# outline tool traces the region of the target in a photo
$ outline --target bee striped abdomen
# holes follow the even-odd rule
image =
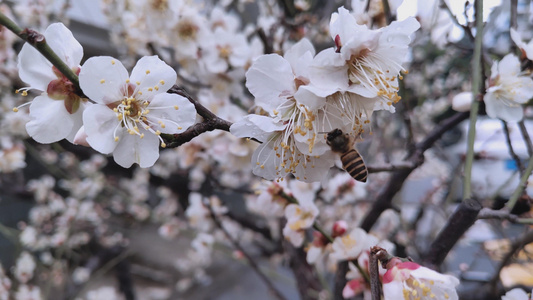
[[[362,158],[358,152],[354,149],[350,149],[350,150],[346,152],[341,155],[341,161],[345,170],[357,181],[366,182],[367,176],[368,174],[367,169]]]

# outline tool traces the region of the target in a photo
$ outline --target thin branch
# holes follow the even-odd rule
[[[217,129],[221,130],[228,131],[232,123],[220,118],[217,116],[191,96],[182,88],[176,85],[175,85],[167,92],[180,95],[188,99],[195,107],[197,112],[204,120],[201,122],[195,124],[182,133],[173,135],[166,134],[162,135],[168,142],[167,148],[174,148],[190,141],[197,136],[205,132]]]
[[[464,169],[463,201],[472,198],[471,184],[472,168],[474,153],[474,144],[476,129],[477,116],[480,103],[477,99],[477,96],[484,88],[482,81],[483,77],[481,66],[482,53],[483,21],[483,0],[478,0],[476,3],[476,32],[473,62],[473,70],[472,89],[473,99],[470,110],[470,118],[468,136],[468,143]]]
[[[530,137],[524,122],[523,120],[519,122],[518,121],[518,125],[523,138],[527,148],[529,157],[530,156],[533,156],[533,145]]]
[[[520,159],[513,149],[512,143],[510,137],[509,129],[507,123],[508,122],[502,121],[502,125],[503,127],[506,140],[508,147],[509,152],[511,156],[515,161],[517,166],[521,173],[522,172],[524,171],[523,166],[521,163]]]
[[[393,20],[394,22],[394,18],[393,16],[390,8],[389,1],[387,0],[382,0],[382,2],[384,13],[386,17],[387,23],[388,24],[392,23]],[[369,0],[368,2],[370,2]]]
[[[405,169],[411,169],[415,167],[413,163],[411,162],[399,162],[399,163],[383,165],[377,165],[367,166],[367,169],[369,173],[388,172],[390,172]]]
[[[447,4],[445,0],[441,0],[440,3],[440,7],[444,9],[450,16],[452,20],[453,23],[462,28],[465,33],[469,38],[469,39],[473,41],[476,39],[475,38],[472,32],[468,26],[460,23],[459,22],[457,18],[453,13]]]
[[[381,284],[379,271],[378,256],[377,257],[378,252],[383,251],[383,249],[375,246],[370,249],[369,268],[371,283],[371,300],[381,300]]]
[[[479,219],[490,219],[507,220],[513,223],[517,223],[519,220],[518,216],[510,213],[509,211],[505,210],[495,210],[488,208],[483,208],[479,213],[477,217]]]
[[[446,132],[468,118],[470,112],[461,112],[454,115],[443,121],[432,131],[427,135],[425,139],[416,144],[414,153],[407,159],[412,163],[412,167],[399,169],[393,172],[391,179],[377,197],[371,209],[361,224],[361,228],[369,232],[383,211],[391,207],[391,203],[395,195],[401,188],[404,182],[411,172],[423,162],[423,153],[428,149]]]
[[[513,209],[516,203],[522,194],[524,190],[527,186],[528,180],[533,170],[533,156],[531,156],[528,162],[526,169],[522,174],[519,185],[517,186],[506,205],[506,207],[510,212]]]
[[[34,30],[28,28],[24,29],[21,28],[4,14],[0,12],[0,25],[2,25],[14,33],[20,38],[28,43],[36,49],[49,61],[68,79],[73,83],[79,95],[84,95],[79,85],[79,81],[78,77],[70,67],[66,65],[56,53],[50,48],[45,39],[44,35]]]
[[[241,252],[248,261],[249,265],[256,273],[265,284],[275,297],[280,300],[287,300],[276,288],[266,275],[262,272],[257,264],[254,260],[240,245],[237,241],[233,239],[229,232],[224,227],[216,215],[209,201],[204,201],[204,204],[208,209],[211,217],[216,226],[221,230],[233,246],[236,249]]]

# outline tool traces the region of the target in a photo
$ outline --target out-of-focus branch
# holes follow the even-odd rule
[[[5,15],[0,12],[0,25],[2,25],[17,35],[17,36],[31,45],[36,49],[49,61],[68,79],[72,82],[77,90],[79,95],[84,95],[79,85],[79,81],[78,77],[59,57],[49,46],[46,41],[44,35],[34,30],[28,28],[24,29],[21,28]]]
[[[529,134],[525,125],[524,121],[523,120],[519,122],[518,121],[518,125],[523,138],[527,148],[528,152],[529,157],[533,156],[533,145]]]
[[[264,54],[270,54],[274,52],[273,46],[273,42],[271,37],[267,36],[263,28],[259,28],[258,30],[257,28],[257,33],[263,44],[264,48]]]
[[[521,163],[520,159],[516,153],[515,153],[510,137],[509,129],[507,123],[508,122],[502,121],[502,125],[503,127],[506,140],[508,146],[509,152],[511,156],[514,160],[520,172],[523,172],[523,166]]]
[[[482,207],[478,201],[474,199],[464,199],[453,214],[448,218],[448,222],[430,246],[423,258],[423,260],[428,267],[436,268],[443,262],[448,253],[453,247],[459,239],[475,222]]]
[[[468,112],[460,112],[462,113],[457,113],[442,122],[432,131],[428,134],[424,140],[416,144],[415,149],[408,159],[406,161],[412,162],[412,166],[408,168],[402,168],[394,171],[391,178],[381,192],[377,196],[371,209],[362,222],[361,226],[364,230],[369,231],[375,223],[383,211],[391,207],[391,203],[394,196],[401,188],[404,182],[411,172],[422,163],[423,157],[423,153],[428,149],[446,132],[464,120],[468,118],[469,114]]]
[[[389,2],[388,0],[382,0],[382,2],[384,13],[386,17],[387,23],[388,24],[392,23],[393,20],[394,22],[394,18],[391,11],[390,7]],[[369,1],[368,1],[369,3],[371,2]]]
[[[465,33],[469,38],[469,39],[473,41],[476,39],[475,38],[472,32],[468,26],[460,23],[459,22],[457,18],[453,13],[447,4],[445,0],[441,0],[440,3],[440,7],[444,9],[450,16],[450,19],[451,17],[453,23],[462,28]]]
[[[517,186],[506,205],[506,207],[510,212],[513,209],[516,203],[522,194],[527,185],[528,181],[529,178],[533,170],[533,156],[531,156],[528,162],[526,169],[522,174],[519,185]]]
[[[399,163],[383,165],[377,165],[367,166],[367,169],[369,173],[388,172],[390,172],[405,169],[411,169],[415,167],[413,163],[411,162],[399,162]]]
[[[241,252],[248,261],[249,265],[256,273],[265,284],[271,292],[276,299],[283,300],[287,300],[277,289],[265,274],[261,271],[259,267],[255,261],[240,245],[230,234],[222,224],[216,215],[209,201],[204,201],[203,203],[206,208],[208,208],[211,217],[214,223],[224,234],[233,246],[236,249]]]
[[[184,89],[175,85],[167,92],[180,95],[188,99],[195,107],[198,114],[204,118],[203,121],[195,124],[182,133],[173,135],[166,134],[162,136],[168,141],[167,148],[174,148],[190,141],[197,136],[205,132],[217,129],[221,130],[228,131],[232,123],[218,117],[208,109],[187,93]]]

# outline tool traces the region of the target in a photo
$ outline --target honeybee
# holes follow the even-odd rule
[[[366,166],[361,156],[353,146],[354,141],[349,134],[343,133],[341,129],[335,129],[327,133],[327,138],[326,142],[331,148],[333,152],[338,152],[341,156],[341,161],[344,169],[357,181],[366,182],[367,177],[368,173]]]

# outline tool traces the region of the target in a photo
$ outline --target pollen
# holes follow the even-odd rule
[[[179,127],[178,125],[178,130],[180,130],[184,128],[180,126]]]
[[[155,134],[159,136],[161,133],[158,129],[155,133]]]
[[[176,105],[174,105],[174,109],[177,110],[180,108]]]
[[[157,92],[159,89],[159,87],[158,86],[154,86],[154,88]]]
[[[166,148],[167,144],[166,146],[166,143],[162,142],[161,145],[162,148]]]
[[[16,89],[15,92],[17,94],[21,91],[18,89]]]
[[[115,65],[116,61],[115,60],[111,60],[111,64],[114,65]]]
[[[148,91],[152,92],[153,90],[153,88],[148,88]]]
[[[130,83],[130,79],[128,79],[127,78],[126,83]]]
[[[119,140],[119,137],[115,137],[114,140],[116,142],[120,141]]]
[[[27,96],[28,95],[27,91],[23,91],[22,94],[22,96]]]
[[[146,74],[150,74],[150,70],[146,70],[145,72]]]
[[[101,79],[100,82],[101,84],[105,83],[105,79]]]
[[[16,107],[14,107],[13,110],[13,112],[17,112],[20,110]]]
[[[143,132],[140,136],[141,139],[144,138],[144,134]]]
[[[164,80],[160,80],[159,82],[162,86],[163,84],[164,86],[165,82]]]
[[[136,85],[140,85],[141,83],[138,81],[136,81]]]

